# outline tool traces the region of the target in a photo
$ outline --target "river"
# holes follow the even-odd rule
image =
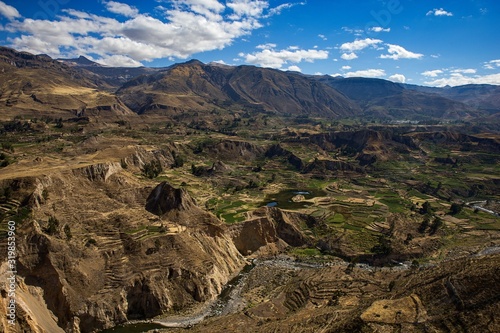
[[[155,329],[182,328],[187,328],[197,324],[210,317],[214,316],[225,315],[237,312],[243,309],[246,305],[244,300],[241,296],[241,292],[252,269],[258,266],[271,266],[294,270],[309,269],[315,269],[334,266],[343,266],[347,267],[349,263],[340,259],[335,261],[324,263],[304,262],[295,260],[291,257],[287,256],[278,256],[278,257],[266,259],[254,259],[251,265],[247,265],[237,276],[228,283],[216,300],[207,303],[196,311],[187,315],[172,316],[144,321],[131,322],[114,328],[102,331],[101,333],[141,333],[150,332]],[[357,263],[355,267],[370,271],[387,269],[394,270],[409,270],[411,266],[410,262],[399,263],[393,267],[378,267]],[[494,246],[486,248],[479,252],[470,255],[467,257],[480,257],[488,255],[500,253],[500,246]],[[436,264],[426,264],[426,269]]]

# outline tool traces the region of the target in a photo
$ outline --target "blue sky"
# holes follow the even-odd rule
[[[83,55],[102,64],[112,66],[165,66],[195,58],[207,63],[213,61],[233,65],[253,65],[313,74],[374,77],[413,84],[437,86],[479,83],[500,84],[500,0],[472,0],[450,1],[424,0],[314,0],[290,2],[277,0],[140,0],[86,0],[0,0],[0,45],[39,54],[45,53],[55,58],[71,58]]]

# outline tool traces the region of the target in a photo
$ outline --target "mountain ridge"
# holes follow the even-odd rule
[[[72,59],[53,59],[45,55],[35,55],[0,46],[0,64],[6,85],[0,89],[0,100],[9,106],[20,96],[26,100],[23,109],[37,109],[41,107],[25,98],[22,86],[29,85],[39,87],[36,96],[46,93],[42,78],[52,77],[60,87],[71,86],[94,90],[117,100],[116,104],[123,103],[137,114],[160,114],[167,115],[185,110],[204,112],[216,109],[225,109],[231,111],[245,109],[284,116],[307,116],[333,118],[352,117],[365,117],[369,119],[404,120],[422,120],[437,119],[458,120],[495,118],[500,109],[500,87],[492,85],[469,85],[441,88],[398,83],[382,79],[356,77],[348,78],[312,75],[247,65],[233,66],[214,63],[206,64],[196,59],[161,68],[135,67],[110,67],[100,65],[82,56]],[[70,110],[84,108],[88,105],[101,104],[96,101],[85,103],[72,100]],[[58,100],[66,100],[69,96],[59,96]],[[36,103],[44,99],[30,98]],[[23,77],[28,78],[28,83],[24,82]],[[15,91],[8,87],[18,87]],[[13,76],[5,73],[17,73]],[[54,102],[51,107],[57,109]]]

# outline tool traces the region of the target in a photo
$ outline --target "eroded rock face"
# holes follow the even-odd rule
[[[196,201],[189,195],[185,189],[176,189],[166,182],[162,182],[153,190],[147,199],[146,204],[146,210],[156,215],[161,216],[172,211],[186,211],[196,207]]]
[[[238,225],[233,225],[230,229],[233,241],[236,247],[242,254],[247,255],[255,252],[259,250],[264,251],[271,251],[286,247],[287,245],[300,246],[307,243],[307,239],[301,232],[299,228],[299,223],[310,219],[311,217],[301,214],[283,211],[278,208],[272,207],[262,207],[250,213],[248,220]]]
[[[86,176],[90,181],[107,181],[109,177],[115,174],[121,170],[120,163],[115,162],[103,163],[90,165],[84,168],[74,170],[75,174],[82,174]]]
[[[116,164],[97,165],[68,171],[50,173],[39,178],[33,177],[11,181],[5,185],[13,188],[12,204],[29,206],[32,210],[32,216],[18,227],[18,274],[21,281],[38,296],[36,302],[26,302],[26,309],[19,307],[18,328],[30,332],[59,332],[51,327],[60,327],[61,332],[93,332],[112,327],[131,319],[147,319],[165,312],[184,309],[199,305],[217,296],[228,281],[238,273],[246,263],[236,248],[223,224],[213,215],[200,209],[185,189],[176,189],[164,182],[152,191]],[[169,212],[160,219],[144,209],[145,202],[154,213]],[[57,219],[56,225],[49,229],[48,216]],[[44,321],[45,314],[50,314],[51,320]]]

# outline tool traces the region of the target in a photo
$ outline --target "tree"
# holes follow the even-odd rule
[[[376,253],[374,254],[388,255],[393,252],[392,245],[390,239],[384,236],[379,236],[378,242],[379,243],[372,247],[371,252]]]
[[[152,160],[151,162],[144,164],[143,168],[142,169],[142,174],[146,177],[152,179],[156,178],[163,170],[161,163],[157,160]]]
[[[172,168],[179,168],[183,166],[184,164],[184,158],[182,156],[178,155],[176,155],[174,159],[174,163],[172,164]]]
[[[72,236],[71,230],[68,224],[66,224],[63,229],[65,234],[66,234],[67,239],[69,240],[73,237]]]
[[[174,161],[172,165],[170,166],[173,168],[179,168],[183,166],[185,161],[183,157],[180,155],[179,155],[174,151],[172,151],[172,155],[174,159]]]
[[[438,217],[436,217],[430,227],[430,233],[431,235],[435,233],[439,229],[442,227],[443,223],[442,219]]]
[[[428,201],[427,201],[422,205],[421,212],[422,214],[429,215],[433,213],[432,207]]]
[[[460,213],[462,211],[463,205],[456,203],[452,203],[449,214],[451,215],[455,215]]]
[[[55,127],[58,128],[63,128],[64,124],[63,126],[63,119],[61,118],[57,119],[56,122]]]
[[[48,220],[48,225],[46,229],[45,230],[46,233],[50,235],[53,235],[57,233],[59,226],[59,222],[57,218],[53,216],[50,216]]]
[[[426,216],[420,225],[418,229],[419,233],[423,234],[426,231],[430,224],[430,221],[429,217]]]

